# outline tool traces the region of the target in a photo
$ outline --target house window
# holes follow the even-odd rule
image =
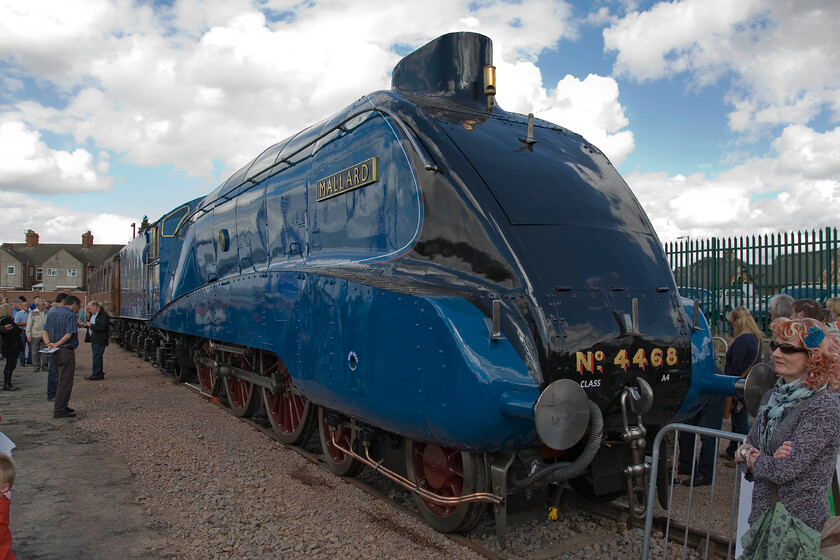
[[[37,267],[36,270],[36,281],[40,283],[43,279],[43,268],[41,267]]]
[[[49,277],[53,277],[57,276],[57,268],[47,268],[46,271],[47,276]]]
[[[67,269],[67,277],[74,278],[77,276],[77,269]]]
[[[7,274],[10,275],[15,275],[16,271],[15,270],[15,266],[7,266]]]

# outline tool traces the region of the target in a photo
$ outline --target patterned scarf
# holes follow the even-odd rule
[[[770,450],[770,444],[773,432],[778,424],[784,417],[788,411],[792,409],[804,400],[812,396],[816,391],[803,385],[802,378],[790,383],[785,383],[784,379],[779,379],[767,403],[759,409],[758,416],[760,423],[758,433],[758,447],[762,453],[772,456],[775,450]]]

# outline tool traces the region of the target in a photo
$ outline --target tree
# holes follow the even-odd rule
[[[147,215],[144,215],[140,224],[138,233],[141,233],[150,228],[151,224],[149,223]]]

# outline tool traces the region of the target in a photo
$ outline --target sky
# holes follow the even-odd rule
[[[27,228],[38,232],[41,242],[81,243],[81,234],[90,229],[97,243],[127,243],[144,215],[154,221],[183,202],[206,194],[265,148],[338,111],[365,94],[390,88],[390,71],[403,56],[445,32],[480,32],[493,39],[499,107],[537,116],[584,135],[610,158],[643,206],[662,241],[835,227],[840,211],[840,39],[834,25],[840,18],[840,2],[833,0],[675,0],[668,2],[621,0],[389,0],[180,0],[158,1],[102,0],[0,0],[0,242],[24,242]]]

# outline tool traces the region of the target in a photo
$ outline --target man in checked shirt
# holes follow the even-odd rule
[[[64,306],[56,309],[47,316],[42,334],[42,337],[47,349],[51,350],[55,349],[51,356],[53,365],[56,370],[58,378],[58,385],[55,398],[54,418],[67,418],[76,416],[75,410],[68,406],[73,384],[75,369],[75,350],[78,346],[78,313],[81,302],[76,296],[69,295],[64,301]]]

